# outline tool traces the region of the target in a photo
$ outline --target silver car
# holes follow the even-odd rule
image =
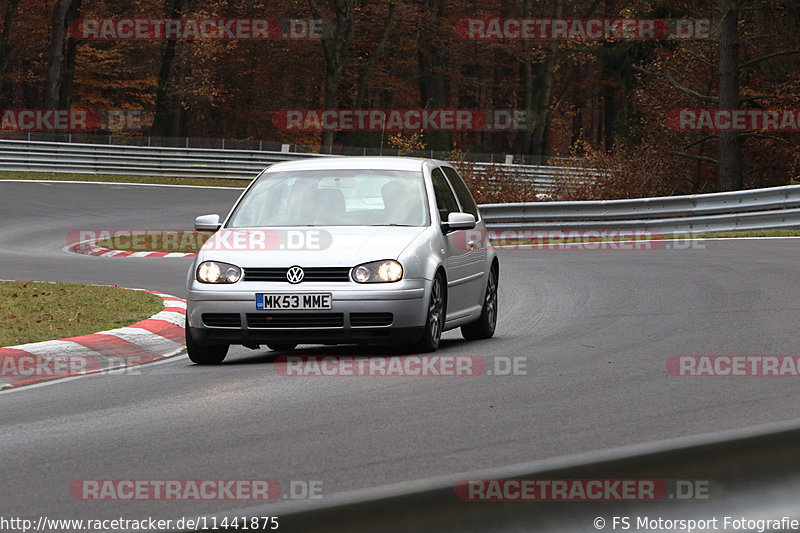
[[[263,171],[244,192],[222,224],[217,214],[197,217],[195,229],[217,232],[202,247],[188,275],[186,341],[189,358],[197,364],[221,364],[231,344],[257,349],[263,344],[277,351],[290,350],[301,344],[405,344],[418,353],[437,350],[442,332],[459,326],[465,339],[491,338],[495,331],[498,309],[497,296],[499,264],[474,199],[455,168],[438,160],[394,157],[326,157],[279,163]]]

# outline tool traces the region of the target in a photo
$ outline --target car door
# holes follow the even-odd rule
[[[467,241],[467,230],[448,231],[444,236],[445,258],[445,268],[448,280],[447,320],[454,320],[469,315],[475,311],[475,306],[481,302],[477,297],[478,286],[482,286],[482,281],[484,269],[481,261],[470,247],[464,245]],[[431,176],[439,217],[442,222],[446,222],[450,212],[457,212],[461,210],[454,192],[441,168],[436,168],[432,171]]]
[[[450,184],[460,206],[461,212],[472,214],[478,223],[477,229],[460,231],[456,243],[468,251],[469,259],[473,274],[480,272],[481,277],[471,280],[469,291],[471,298],[481,306],[485,295],[485,286],[482,280],[484,274],[489,267],[487,263],[488,254],[486,248],[488,241],[488,236],[481,220],[478,207],[462,178],[454,168],[443,165],[442,169]]]

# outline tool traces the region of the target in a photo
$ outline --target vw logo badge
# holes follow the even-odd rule
[[[304,273],[303,269],[299,266],[294,266],[289,268],[287,272],[286,277],[289,283],[296,284],[301,282],[304,277]]]

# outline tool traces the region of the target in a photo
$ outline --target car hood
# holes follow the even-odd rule
[[[425,231],[426,227],[381,226],[369,227],[358,227],[320,226],[316,227],[300,227],[221,229],[209,239],[200,251],[199,260],[214,260],[227,262],[242,267],[287,267],[295,265],[305,266],[351,267],[365,262],[386,259],[397,259],[402,251],[418,236]]]

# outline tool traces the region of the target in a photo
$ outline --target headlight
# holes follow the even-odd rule
[[[221,262],[211,261],[207,261],[200,264],[197,270],[197,280],[204,283],[220,284],[235,283],[241,278],[242,272],[240,268],[234,265]]]
[[[397,261],[391,260],[383,260],[364,264],[356,266],[352,272],[353,280],[359,283],[370,283],[393,282],[400,280],[403,274],[402,266]]]

